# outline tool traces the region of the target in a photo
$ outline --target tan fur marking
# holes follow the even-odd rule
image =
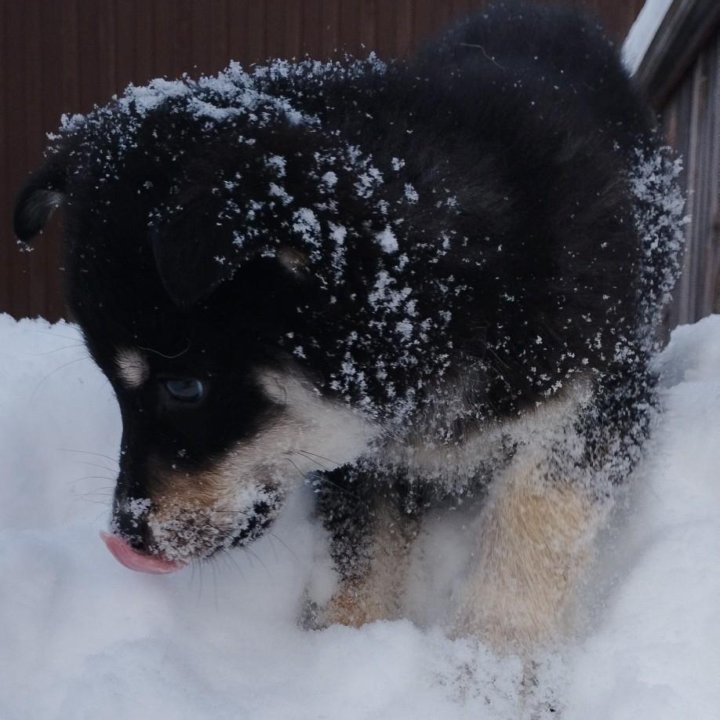
[[[389,607],[387,603],[382,599],[364,582],[351,581],[343,584],[340,590],[333,596],[325,611],[324,618],[326,625],[339,624],[354,627],[359,627],[368,623],[396,617],[395,609]]]
[[[478,549],[457,617],[455,630],[458,635],[472,634],[482,637],[498,650],[527,651],[541,643],[551,641],[563,632],[579,577],[587,563],[590,543],[597,530],[600,512],[581,489],[568,484],[544,484],[537,478],[537,464],[515,462],[499,482],[482,514]]]
[[[191,473],[168,469],[159,460],[151,459],[149,466],[149,474],[153,479],[153,499],[159,504],[174,504],[181,507],[209,508],[216,505],[222,498],[225,489],[222,474],[215,471],[197,472]]]
[[[186,559],[212,551],[223,534],[231,531],[234,511],[238,509],[224,486],[222,477],[212,472],[190,474],[166,469],[156,461],[151,463],[151,475],[154,480],[154,489],[152,493],[153,509],[148,519],[155,541],[166,556],[175,559]]]
[[[130,389],[134,389],[139,387],[148,379],[150,370],[147,361],[140,351],[129,348],[119,349],[116,356],[115,361],[118,374],[123,384]]]
[[[357,627],[376,620],[395,619],[402,615],[402,604],[406,577],[409,566],[409,552],[417,532],[417,523],[415,519],[384,503],[376,512],[375,529],[372,539],[372,562],[369,572],[361,578],[342,581],[340,587],[327,606],[324,617],[326,624],[340,624]]]
[[[298,275],[303,273],[306,269],[308,261],[307,255],[301,251],[289,246],[281,246],[278,251],[278,259],[281,265],[293,274]]]

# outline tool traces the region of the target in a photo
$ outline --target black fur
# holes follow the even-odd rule
[[[20,195],[15,233],[28,241],[46,219],[36,200],[49,190],[64,193],[68,300],[95,359],[115,386],[125,426],[117,498],[144,498],[153,491],[148,457],[198,473],[241,440],[261,433],[277,409],[253,382],[254,367],[300,367],[324,396],[361,409],[396,439],[452,444],[491,421],[505,421],[554,397],[581,375],[589,379],[595,395],[576,422],[588,445],[577,462],[596,470],[635,456],[647,426],[653,384],[647,366],[658,307],[677,266],[674,230],[668,225],[651,255],[637,219],[639,206],[664,217],[660,202],[632,193],[634,166],[657,153],[650,115],[631,87],[611,45],[593,25],[570,14],[519,5],[499,6],[460,25],[409,62],[280,63],[245,74],[235,67],[220,82],[181,81],[168,91],[131,89],[122,99],[66,123],[51,147],[48,164]],[[384,474],[380,457],[369,475],[352,467],[335,471],[321,485],[321,506],[339,535],[372,514],[371,498]],[[114,368],[115,352],[125,346],[148,351],[151,381],[135,392],[123,387]],[[197,407],[172,406],[160,382],[165,377],[202,377],[208,393]],[[151,543],[126,522],[124,531],[139,548]],[[277,261],[289,249],[299,258],[296,272]],[[633,464],[624,461],[608,473],[616,480]],[[348,502],[348,484],[361,491],[358,503]],[[349,482],[360,473],[371,482]],[[489,472],[477,472],[480,487]]]

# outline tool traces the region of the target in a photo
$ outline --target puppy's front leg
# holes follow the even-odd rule
[[[392,619],[400,616],[411,545],[417,533],[417,512],[408,500],[407,488],[403,489],[385,479],[368,476],[341,479],[335,474],[327,493],[319,502],[325,525],[331,536],[331,553],[339,578],[338,588],[322,614],[322,625],[341,624],[355,626],[382,619]]]
[[[517,456],[491,491],[481,515],[479,539],[466,586],[461,594],[455,629],[458,635],[476,634],[500,651],[527,652],[539,644],[561,636],[579,579],[586,566],[591,542],[596,534],[602,512],[583,489],[569,482],[547,478],[543,462]]]
[[[409,561],[409,551],[417,531],[417,520],[384,499],[378,502],[373,513],[371,527],[363,549],[364,557],[352,568],[346,564],[345,573],[341,572],[340,585],[325,610],[325,619],[328,624],[342,624],[356,626],[382,619],[393,619],[399,617],[402,611],[402,601]],[[340,552],[348,552],[344,547]]]

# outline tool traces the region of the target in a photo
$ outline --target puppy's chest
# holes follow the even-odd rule
[[[488,484],[511,460],[517,450],[517,443],[508,432],[496,431],[478,431],[454,442],[436,442],[417,439],[407,442],[394,442],[385,447],[377,462],[392,476],[402,477],[411,485],[424,488],[434,496],[457,496],[474,495],[483,490]]]

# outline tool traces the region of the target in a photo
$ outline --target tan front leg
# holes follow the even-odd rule
[[[385,619],[396,619],[402,615],[402,605],[409,562],[409,552],[417,532],[417,519],[383,502],[375,513],[373,531],[370,540],[370,561],[367,571],[359,576],[341,579],[339,587],[325,609],[324,620],[326,624],[341,624],[357,627],[370,622]]]
[[[501,651],[525,652],[540,644],[557,638],[563,634],[579,579],[587,563],[590,545],[596,533],[602,512],[581,488],[555,480],[543,480],[541,463],[516,459],[492,490],[481,515],[479,541],[466,586],[462,592],[455,628],[457,635],[476,635]]]

